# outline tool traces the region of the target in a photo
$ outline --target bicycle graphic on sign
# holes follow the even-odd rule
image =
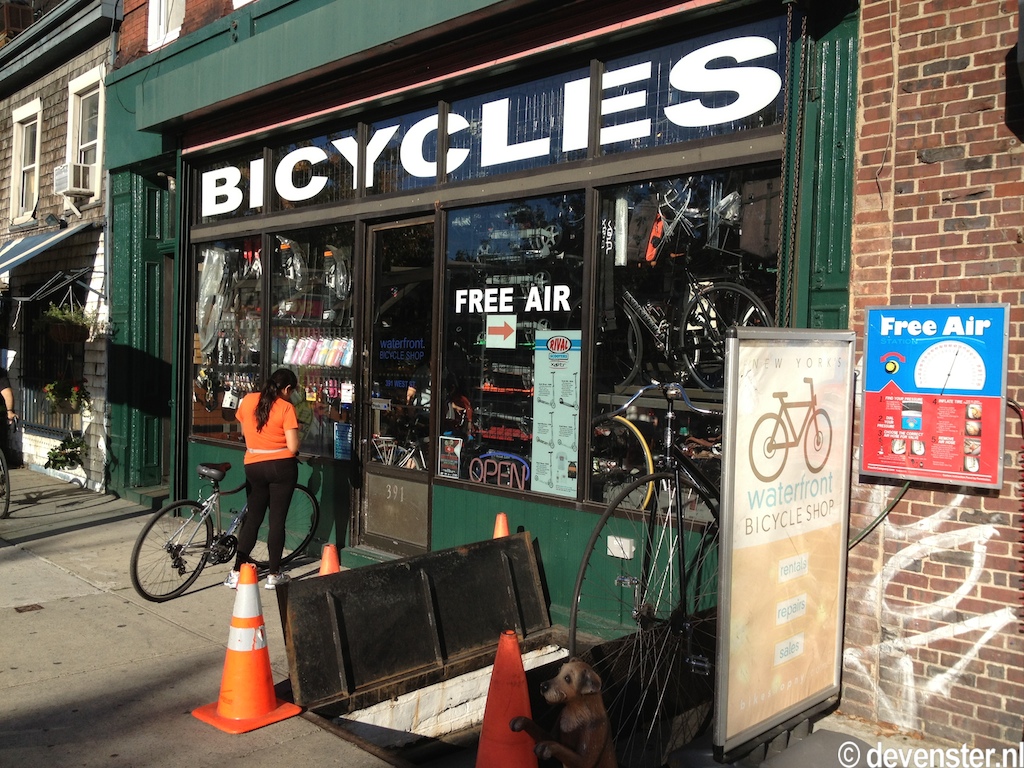
[[[828,459],[832,445],[832,426],[827,412],[818,405],[812,378],[805,378],[810,394],[807,401],[787,402],[788,392],[776,392],[772,395],[779,400],[779,413],[765,413],[757,420],[752,431],[749,447],[750,468],[762,482],[770,482],[779,477],[786,465],[790,448],[798,446],[803,441],[805,461],[810,472],[815,474],[821,471]],[[798,430],[791,411],[806,409]]]

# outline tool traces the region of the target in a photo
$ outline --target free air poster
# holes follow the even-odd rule
[[[866,312],[860,470],[863,474],[998,489],[1002,484],[1006,373],[1008,348],[1009,304],[973,305],[870,307]]]
[[[718,656],[714,737],[715,757],[737,751],[792,717],[822,706],[839,693],[845,597],[849,494],[852,466],[855,333],[847,331],[738,328],[727,342],[722,503],[720,535]]]
[[[538,331],[535,337],[535,367],[533,404],[532,489],[573,498],[577,492],[579,452],[580,374],[581,360],[581,334],[580,330],[558,331]]]

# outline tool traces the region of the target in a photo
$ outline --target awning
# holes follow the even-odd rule
[[[78,232],[94,226],[94,222],[82,222],[64,229],[37,235],[28,236],[11,240],[0,245],[0,278],[6,273]]]

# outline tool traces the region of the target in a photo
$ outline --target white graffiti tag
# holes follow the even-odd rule
[[[882,641],[870,647],[848,647],[844,653],[845,669],[875,692],[879,719],[909,730],[920,730],[919,708],[935,695],[946,696],[981,650],[999,633],[1017,621],[1016,608],[1009,606],[985,614],[965,616],[961,603],[976,594],[984,576],[989,542],[999,535],[999,528],[991,524],[978,524],[941,531],[955,517],[957,509],[966,497],[958,494],[951,504],[929,517],[903,527],[887,521],[884,530],[885,540],[907,543],[888,559],[877,576],[857,596],[863,606],[872,605],[881,627]],[[961,558],[967,574],[954,590],[929,603],[919,603],[891,597],[902,593],[898,583],[902,575],[920,573],[931,558],[954,552],[968,555]],[[956,661],[937,673],[923,674],[914,670],[915,649],[933,648],[947,640],[972,642]],[[877,486],[871,490],[871,506],[882,507],[888,490]]]

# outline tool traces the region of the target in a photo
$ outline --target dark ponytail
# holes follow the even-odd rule
[[[261,432],[268,420],[272,407],[277,399],[286,388],[290,386],[294,388],[298,386],[298,381],[294,372],[286,368],[282,368],[275,371],[269,378],[261,391],[259,400],[255,410],[257,425],[257,432]]]

